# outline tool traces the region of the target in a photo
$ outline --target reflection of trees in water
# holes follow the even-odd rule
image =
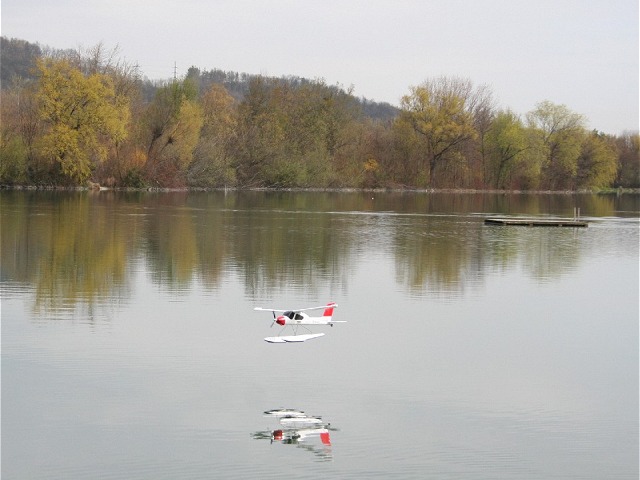
[[[171,291],[185,290],[198,283],[209,289],[217,288],[232,272],[238,276],[249,296],[271,295],[275,291],[299,291],[311,296],[328,285],[345,290],[356,264],[371,254],[394,258],[396,281],[413,294],[459,293],[480,284],[487,272],[518,268],[543,281],[571,270],[594,244],[581,241],[587,232],[570,229],[484,226],[481,214],[572,214],[574,206],[601,216],[612,216],[621,211],[637,212],[639,195],[623,197],[590,195],[386,194],[366,192],[339,193],[249,192],[176,193],[74,192],[4,192],[1,220],[1,280],[26,284],[33,287],[36,311],[77,311],[88,317],[107,302],[125,299],[132,293],[134,272],[142,259],[153,283]]]
[[[351,204],[360,204],[363,200],[362,195],[342,195],[331,193],[304,194],[289,192],[242,192],[237,195],[237,215],[234,220],[238,231],[232,245],[234,266],[238,269],[248,295],[253,296],[272,295],[274,291],[298,290],[306,294],[312,294],[329,284],[339,287],[346,285],[353,242],[343,220],[332,213],[337,209],[348,209]]]
[[[144,232],[145,258],[153,283],[161,287],[171,290],[177,287],[184,288],[188,287],[193,279],[193,275],[199,262],[199,258],[196,240],[194,221],[192,213],[185,205],[187,197],[186,193],[168,195],[155,194],[146,199],[143,203],[148,214],[144,222]]]
[[[464,288],[465,277],[472,257],[472,249],[469,245],[468,234],[459,230],[465,227],[452,228],[452,221],[427,216],[423,221],[419,221],[409,229],[398,229],[394,241],[394,246],[396,270],[396,280],[411,292],[418,293],[426,290],[432,292],[453,292]]]
[[[416,216],[407,224],[396,227],[393,239],[397,282],[414,294],[460,293],[482,284],[484,276],[490,271],[520,268],[533,278],[542,281],[557,277],[575,268],[586,249],[595,247],[581,241],[586,232],[582,229],[564,228],[543,228],[483,226],[482,215],[491,214],[572,216],[574,207],[599,216],[612,216],[618,207],[638,210],[638,196],[629,196],[625,199],[608,196],[587,195],[475,194],[466,195],[436,194],[422,196],[410,200],[412,210],[430,212],[422,217]]]
[[[575,268],[584,252],[581,238],[585,231],[571,228],[541,227],[485,226],[480,218],[438,220],[428,216],[419,226],[397,230],[394,240],[394,246],[397,282],[414,294],[461,293],[483,284],[485,274],[519,268],[533,278],[543,281],[557,277]]]
[[[586,233],[583,229],[550,227],[499,227],[493,231],[488,231],[485,236],[490,245],[497,244],[499,248],[486,248],[489,253],[496,253],[487,259],[487,265],[500,265],[505,269],[519,267],[531,277],[540,281],[544,281],[558,277],[576,268],[582,255],[589,253],[580,250],[583,248],[581,238]]]
[[[78,310],[84,317],[91,317],[95,300],[110,295],[114,292],[126,296],[128,282],[126,252],[129,247],[127,239],[130,230],[110,214],[111,203],[107,197],[96,209],[90,193],[61,193],[51,194],[31,192],[27,193],[15,192],[5,194],[10,200],[8,207],[9,211],[2,215],[2,265],[3,277],[19,282],[31,283],[34,289],[36,312],[48,313],[57,310],[72,312]]]
[[[314,291],[329,282],[336,283],[344,279],[345,267],[344,261],[348,256],[350,242],[344,230],[334,216],[325,214],[288,212],[268,213],[247,210],[240,212],[235,224],[239,230],[231,246],[235,266],[240,271],[249,295],[258,295],[280,290],[299,289]]]
[[[267,291],[295,286],[308,291],[329,282],[346,281],[344,259],[349,248],[348,238],[335,231],[332,216],[295,210],[280,211],[271,199],[266,210],[261,208],[261,199],[236,193],[191,194],[187,193],[49,192],[3,192],[5,208],[2,217],[2,278],[34,287],[35,310],[50,313],[54,311],[74,316],[91,317],[95,310],[131,294],[133,272],[139,259],[143,260],[153,283],[169,291],[187,290],[196,280],[209,289],[217,288],[229,271],[239,272],[249,292]],[[288,205],[290,198],[280,199]]]

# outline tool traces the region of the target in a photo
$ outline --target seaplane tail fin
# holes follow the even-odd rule
[[[330,439],[330,435],[328,431],[327,431],[320,434],[321,442],[325,445],[331,445]]]
[[[338,307],[336,306],[338,305],[334,302],[331,302],[327,304],[327,306],[324,311],[323,316],[326,317],[332,317],[334,308]]]

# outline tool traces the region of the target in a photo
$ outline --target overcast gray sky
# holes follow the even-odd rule
[[[88,48],[102,41],[107,48],[118,46],[120,58],[139,65],[143,74],[152,79],[170,78],[176,62],[179,75],[184,75],[190,66],[276,76],[288,75],[324,79],[327,83],[354,87],[354,95],[398,105],[400,97],[427,79],[443,75],[468,78],[476,85],[489,85],[499,105],[523,115],[544,100],[564,105],[588,118],[588,127],[615,134],[638,129],[639,115],[639,17],[638,0],[386,0],[1,0],[2,35],[58,48]]]

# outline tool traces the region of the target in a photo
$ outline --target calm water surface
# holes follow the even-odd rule
[[[4,192],[0,193],[2,337],[2,479],[426,478],[445,479],[638,479],[639,196],[341,193],[88,193]],[[338,302],[335,318],[349,322],[319,329],[327,335],[303,344],[267,344],[262,337],[278,334],[268,312],[253,312],[253,307],[297,308],[327,303]],[[300,409],[329,423],[330,445],[314,432],[298,432],[298,441],[270,440],[279,423],[262,412],[280,407]],[[539,228],[488,226],[483,221],[487,215],[573,216],[574,206],[591,222],[588,228]]]

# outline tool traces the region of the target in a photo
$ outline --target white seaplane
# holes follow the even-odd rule
[[[266,417],[276,418],[282,426],[282,428],[265,432],[258,432],[254,434],[254,438],[270,438],[272,443],[276,441],[286,444],[300,444],[308,441],[318,436],[322,444],[326,446],[331,446],[330,433],[330,424],[325,422],[319,417],[306,415],[303,411],[283,408],[264,412]]]
[[[334,323],[346,323],[346,321],[339,321],[333,320],[333,310],[339,306],[335,303],[331,302],[324,306],[312,307],[294,310],[277,309],[269,308],[255,307],[254,310],[259,311],[271,311],[273,315],[273,321],[271,326],[276,323],[282,326],[281,334],[277,336],[263,338],[270,343],[279,343],[302,342],[319,337],[324,336],[324,333],[312,333],[307,325],[326,325],[333,326]],[[305,312],[324,309],[323,315],[319,317],[314,317],[310,316]],[[292,327],[293,335],[281,335],[287,326]],[[310,333],[299,334],[297,330],[301,327]],[[280,316],[275,314],[280,312]]]

